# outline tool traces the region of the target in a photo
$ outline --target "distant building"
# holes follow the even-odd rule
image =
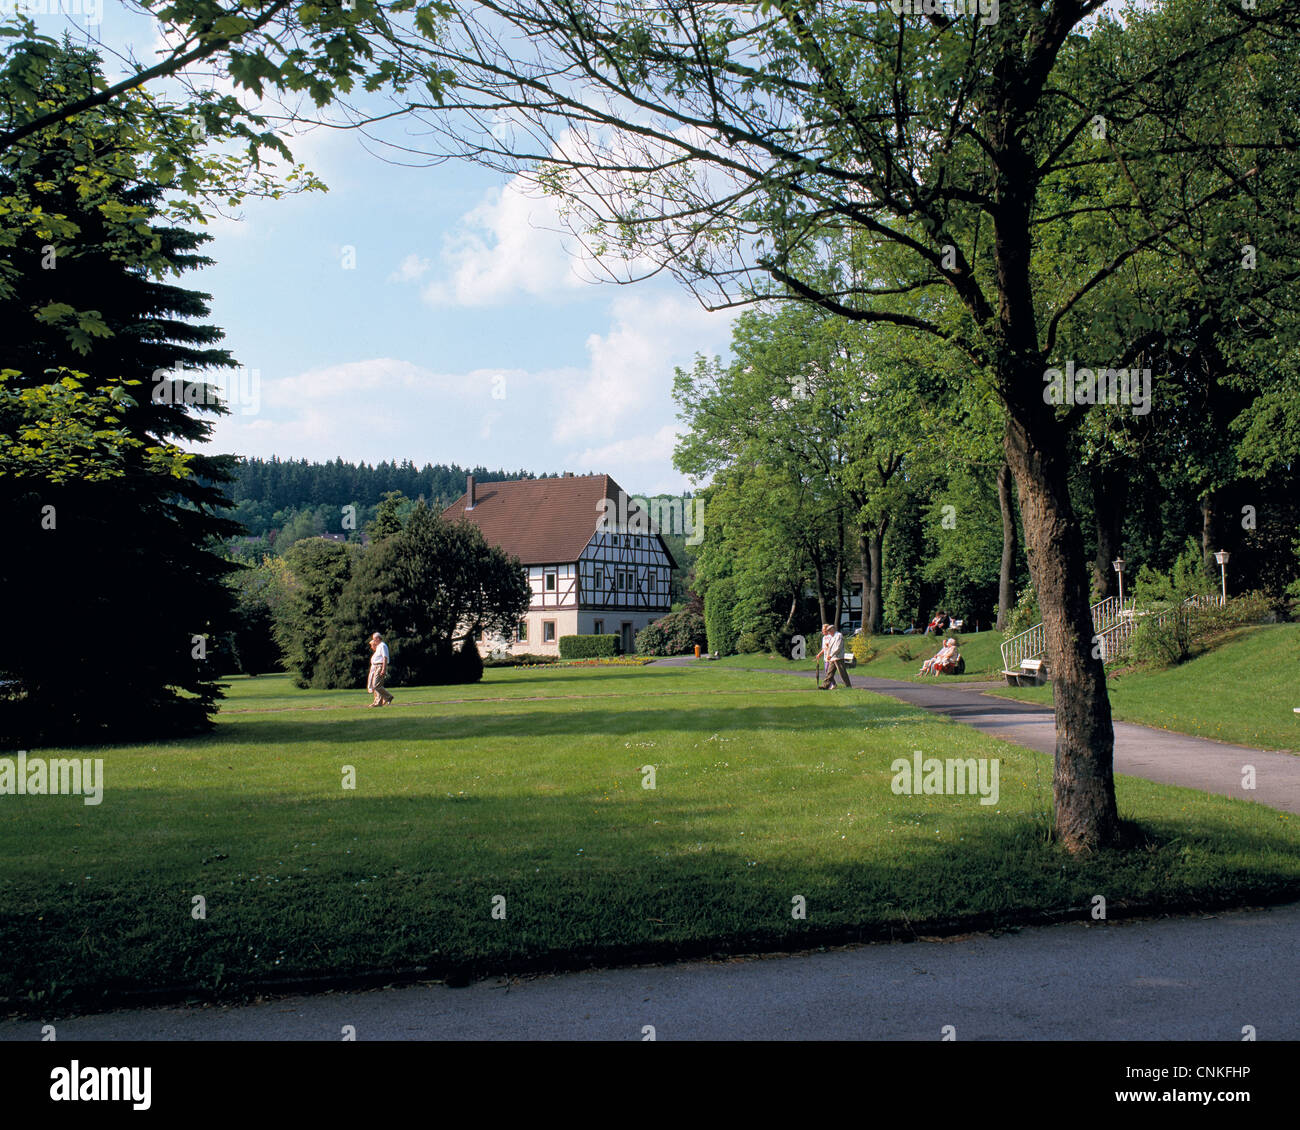
[[[448,521],[467,519],[478,526],[488,542],[519,558],[532,590],[532,603],[509,641],[484,635],[477,643],[482,654],[500,648],[519,653],[558,654],[558,639],[565,635],[618,634],[625,653],[633,653],[635,633],[670,611],[670,575],[675,563],[662,538],[651,527],[649,516],[608,475],[565,476],[558,478],[479,483],[469,475],[466,493],[442,513]]]

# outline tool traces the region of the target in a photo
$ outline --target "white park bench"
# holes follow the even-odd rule
[[[1031,685],[1041,685],[1046,681],[1048,674],[1048,669],[1044,660],[1036,658],[1022,660],[1018,670],[1003,670],[1009,686]]]

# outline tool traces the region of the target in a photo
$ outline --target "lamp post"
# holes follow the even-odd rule
[[[1115,559],[1112,563],[1114,569],[1118,575],[1119,591],[1119,599],[1122,610],[1124,602],[1123,593],[1123,570],[1125,562],[1121,555]]]
[[[1215,558],[1221,569],[1222,603],[1226,604],[1226,565],[1229,559],[1230,555],[1228,551],[1219,550],[1215,552]]]

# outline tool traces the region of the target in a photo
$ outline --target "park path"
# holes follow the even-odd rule
[[[1247,1024],[1260,1040],[1300,1040],[1300,980],[1285,973],[1300,964],[1300,903],[1264,910],[1234,911],[1183,919],[1092,922],[1081,909],[1081,921],[1008,933],[835,948],[807,954],[725,959],[519,978],[491,978],[457,990],[439,984],[283,998],[245,1006],[158,1008],[54,1020],[59,1042],[143,1040],[340,1040],[345,1025],[353,1025],[357,1040],[643,1040],[650,1025],[659,1040],[909,1040],[938,1042],[944,1026],[953,1025],[956,1040],[1240,1041]],[[0,1021],[0,1042],[40,1040],[43,1021]]]
[[[1115,721],[1114,772],[1250,801],[1300,815],[1300,756],[1215,741],[1133,723]],[[919,683],[866,676],[851,672],[852,688],[873,691],[946,716],[998,738],[1052,755],[1057,741],[1053,709],[982,693],[1000,683]],[[1255,789],[1243,788],[1245,766],[1255,768]],[[812,671],[767,671],[813,677]],[[842,687],[828,693],[846,693]]]

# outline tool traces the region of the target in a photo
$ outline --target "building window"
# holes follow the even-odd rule
[[[604,620],[594,620],[594,634],[599,635],[604,634]]]
[[[593,579],[594,587],[599,588],[603,588],[604,582],[604,573],[602,568],[598,566],[594,568]]]
[[[527,642],[528,636],[528,632],[527,621],[522,620],[518,623],[516,636],[518,642]]]
[[[556,638],[556,621],[543,621],[543,643],[554,643]]]
[[[616,535],[611,535],[611,545],[615,547],[619,547],[620,543],[619,535],[615,534]]]
[[[557,585],[557,574],[553,571],[549,571],[545,573],[545,591],[552,592],[556,591]]]

